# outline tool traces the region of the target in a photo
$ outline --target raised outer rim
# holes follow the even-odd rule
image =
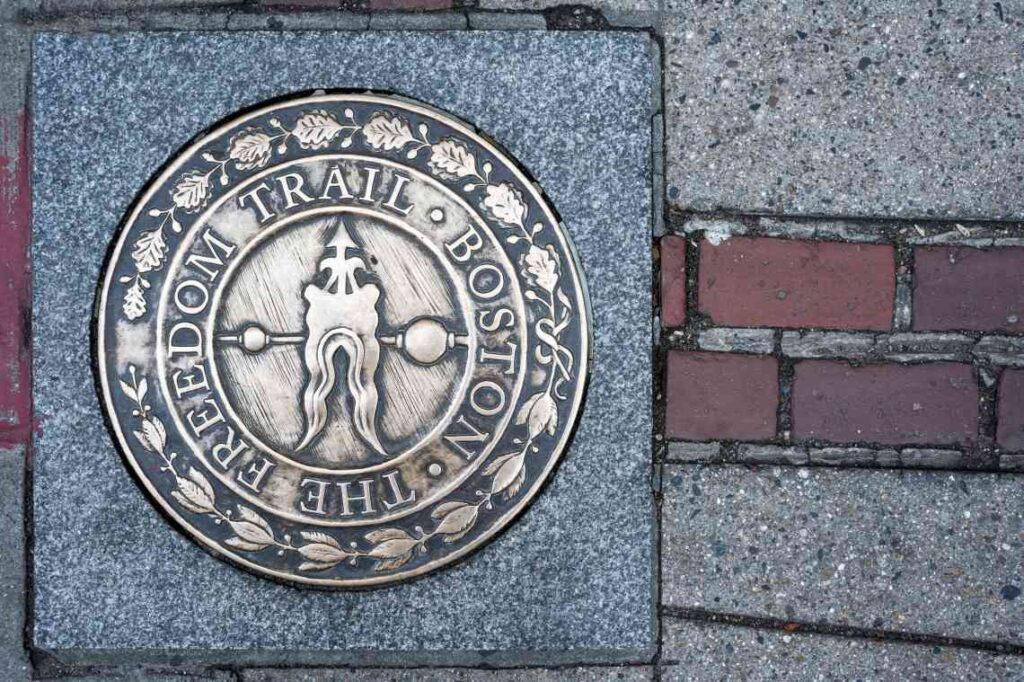
[[[104,261],[102,286],[97,289],[93,330],[93,365],[98,381],[104,417],[131,472],[162,513],[170,518],[186,536],[215,557],[229,561],[250,572],[288,584],[329,588],[363,588],[393,584],[426,574],[468,556],[507,529],[535,498],[564,456],[568,444],[579,425],[579,418],[591,379],[593,335],[589,290],[577,253],[560,218],[537,183],[503,147],[455,115],[409,97],[380,91],[331,89],[295,93],[272,99],[234,113],[198,134],[170,156],[171,161],[154,175],[135,198],[117,230],[117,239]],[[340,101],[352,101],[398,107],[429,117],[442,117],[447,125],[472,139],[505,163],[513,175],[532,196],[556,230],[558,239],[571,259],[577,282],[576,304],[581,314],[581,358],[586,358],[586,371],[580,376],[568,421],[571,425],[563,431],[545,468],[517,503],[500,514],[495,522],[471,542],[432,562],[416,568],[387,575],[353,580],[327,579],[295,575],[269,569],[226,549],[199,531],[166,502],[143,473],[113,413],[103,333],[106,321],[106,305],[113,275],[112,264],[118,262],[129,229],[157,189],[206,143],[245,121],[285,106]]]

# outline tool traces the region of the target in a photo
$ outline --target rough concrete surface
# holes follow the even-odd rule
[[[650,479],[650,58],[646,36],[639,34],[386,33],[40,35],[34,56],[35,405],[40,428],[35,445],[34,645],[66,659],[85,660],[129,651],[138,659],[163,660],[184,649],[189,660],[270,661],[416,662],[550,662],[648,660],[654,648],[653,519]],[[305,592],[250,576],[205,554],[166,524],[133,484],[106,434],[94,394],[87,339],[94,284],[108,241],[132,197],[161,161],[199,130],[241,107],[282,93],[325,86],[385,89],[416,96],[474,122],[516,155],[548,191],[579,248],[596,316],[595,366],[584,417],[572,449],[545,492],[513,528],[469,561],[407,585],[363,593]]]
[[[1024,162],[1019,83],[1024,54],[1018,47],[1024,37],[1024,15],[1015,3],[940,3],[868,2],[706,3],[699,0],[668,0],[666,22],[667,198],[683,209],[853,216],[1024,218]]]
[[[1018,680],[1024,678],[1024,659],[950,647],[834,637],[800,632],[789,633],[666,619],[664,631],[663,669],[661,679],[666,682],[680,682],[684,680],[741,680],[755,682],[783,679],[794,682],[815,682],[861,680],[900,680],[909,681],[956,680]]]
[[[671,607],[693,607],[721,612],[1020,644],[1024,639],[1024,616],[1018,599],[1024,577],[1024,510],[1018,477],[997,474],[777,467],[670,465],[663,476],[663,603]]]

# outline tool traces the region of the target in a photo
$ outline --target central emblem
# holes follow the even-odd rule
[[[373,94],[316,94],[276,102],[222,123],[178,154],[140,196],[119,232],[99,293],[97,364],[104,403],[120,449],[143,486],[183,529],[213,553],[271,578],[330,587],[369,587],[421,574],[469,553],[510,522],[538,492],[565,449],[582,403],[589,362],[589,319],[584,285],[567,236],[543,195],[508,156],[465,124],[420,103]]]

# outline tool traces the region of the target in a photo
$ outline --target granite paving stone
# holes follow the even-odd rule
[[[1018,644],[1024,643],[1024,616],[1019,599],[1024,573],[1024,498],[1019,494],[1024,477],[1009,474],[828,468],[668,465],[664,473],[662,601],[668,607],[697,608],[721,612]]]
[[[539,682],[644,682],[653,679],[653,668],[649,666],[629,667],[588,667],[548,669],[489,670],[449,668],[413,669],[288,670],[276,669],[255,669],[242,672],[242,682],[334,682],[338,680],[349,682],[531,682],[535,680]]]
[[[279,661],[287,649],[290,664],[472,664],[649,661],[654,646],[653,507],[651,486],[650,61],[648,37],[638,33],[489,33],[183,33],[92,35],[40,34],[34,52],[34,399],[40,425],[34,449],[34,645],[68,661],[128,655],[157,661],[185,654],[191,662],[226,660],[235,663]],[[474,122],[517,156],[546,189],[576,242],[588,278],[595,319],[595,362],[585,412],[573,446],[546,490],[524,516],[495,542],[458,566],[402,586],[360,593],[302,591],[248,575],[204,553],[167,525],[132,482],[106,433],[94,393],[87,340],[94,285],[109,240],[130,200],[157,166],[197,131],[237,109],[282,94],[317,87],[377,88],[419,97]]]
[[[895,0],[822,3],[805,0],[783,3],[704,2],[700,0],[668,0],[666,7],[666,62],[667,200],[684,209],[855,216],[1021,218],[1024,214],[1024,125],[1021,120],[1019,75],[1024,62],[1024,15],[1016,3],[906,3]]]
[[[32,678],[27,653],[23,649],[25,610],[25,563],[23,551],[25,447],[19,446],[0,447],[0,522],[6,530],[0,560],[0,681],[18,682]]]
[[[983,651],[951,647],[904,643],[863,638],[845,638],[799,632],[795,633],[668,619],[665,623],[661,679],[667,682],[680,682],[684,680],[741,680],[755,682],[784,679],[793,682],[814,682],[860,680],[897,680],[922,682],[936,680],[1018,680],[1024,678],[1024,657],[994,654]]]

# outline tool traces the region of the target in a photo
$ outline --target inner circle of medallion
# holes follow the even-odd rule
[[[268,446],[236,411],[238,401],[228,398],[219,368],[215,339],[225,331],[216,329],[223,306],[224,293],[245,267],[251,252],[274,240],[278,233],[306,219],[334,214],[357,214],[378,220],[417,239],[435,259],[438,269],[453,285],[462,308],[461,321],[469,326],[480,311],[463,281],[426,235],[427,229],[414,227],[408,217],[399,220],[372,207],[332,206],[287,213],[253,233],[250,239],[238,243],[238,249],[221,275],[209,302],[204,335],[210,382],[224,400],[220,408],[248,442],[278,460],[273,488],[254,494],[209,460],[208,449],[190,435],[182,414],[172,408],[171,415],[195,453],[222,482],[253,503],[283,517],[324,526],[354,526],[375,524],[412,513],[451,492],[484,461],[510,422],[510,411],[501,419],[488,446],[467,464],[446,453],[438,437],[466,399],[466,390],[472,378],[485,379],[494,373],[472,360],[477,349],[476,335],[467,333],[465,356],[469,358],[443,415],[417,442],[381,462],[363,466],[343,467],[318,466],[299,460],[280,449]],[[308,157],[273,166],[235,187],[210,206],[196,221],[168,268],[167,280],[158,307],[157,338],[166,338],[166,315],[175,284],[181,281],[183,263],[202,233],[203,227],[214,223],[219,210],[264,177],[296,167],[339,160],[369,162],[386,168],[393,167],[415,178],[418,191],[430,187],[438,193],[435,201],[422,200],[420,222],[439,209],[429,208],[445,202],[444,218],[450,220],[453,207],[465,212],[457,217],[471,221],[484,239],[488,261],[501,264],[511,306],[521,310],[523,301],[513,265],[491,229],[463,200],[429,176],[388,160],[354,155],[333,154]],[[364,474],[397,466],[406,484],[416,483],[417,503],[370,519],[324,519],[281,507],[276,501],[293,499],[304,472],[332,475]],[[170,386],[166,344],[157,343],[158,374],[163,392],[171,406],[176,402]],[[518,367],[505,400],[515,404],[522,388],[526,363],[523,346],[514,364]],[[431,466],[442,466],[445,476],[422,475]],[[527,333],[521,315],[515,333],[523,339]],[[388,405],[386,393],[381,402]],[[348,231],[358,234],[351,226]]]

